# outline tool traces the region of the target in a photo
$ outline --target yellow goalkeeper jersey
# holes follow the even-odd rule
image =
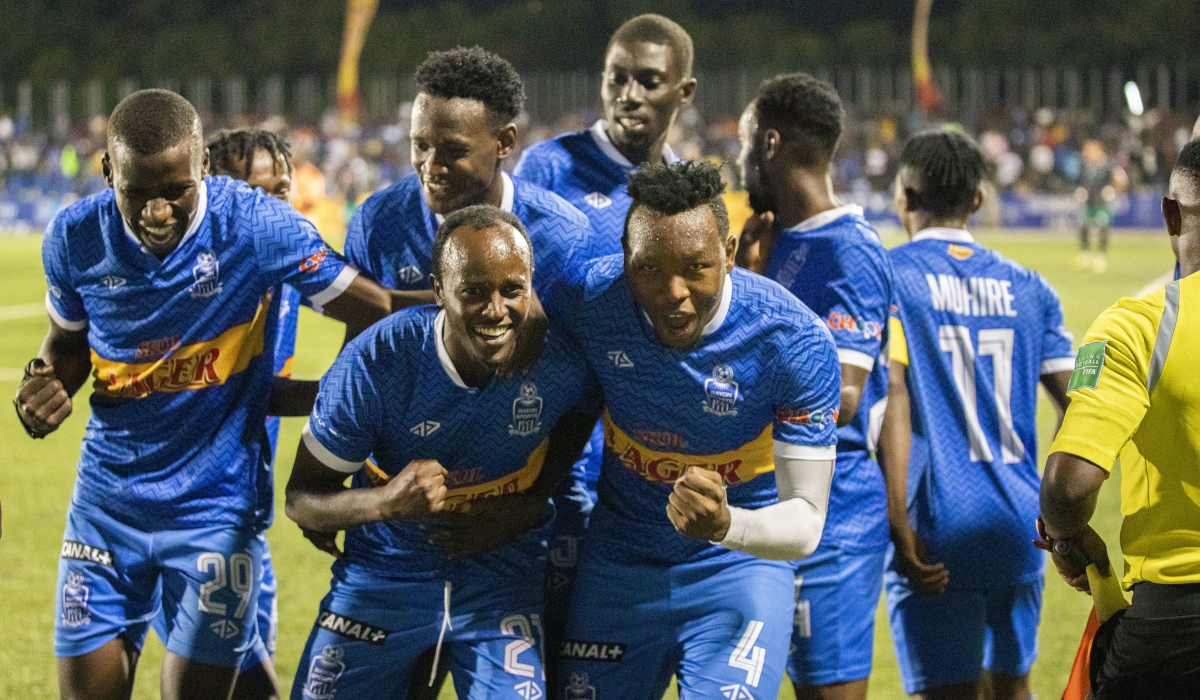
[[[1121,472],[1122,548],[1125,560],[1124,587],[1143,581],[1165,584],[1200,583],[1200,274],[1193,274],[1144,297],[1121,299],[1097,318],[1080,345],[1069,387],[1070,405],[1050,452],[1068,452],[1110,471],[1119,458]]]

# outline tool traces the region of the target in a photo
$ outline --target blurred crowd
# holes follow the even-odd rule
[[[917,131],[949,123],[976,138],[993,164],[992,184],[998,192],[1070,194],[1081,181],[1083,145],[1088,140],[1100,141],[1110,164],[1125,171],[1130,192],[1163,190],[1176,155],[1190,137],[1190,121],[1172,112],[1152,111],[1099,122],[1087,111],[1010,108],[991,113],[959,115],[957,122],[914,112],[906,114],[860,114],[850,110],[835,165],[834,190],[861,198],[874,194],[888,195],[903,140]],[[294,198],[298,207],[336,227],[364,197],[411,172],[408,141],[410,104],[400,106],[395,121],[364,127],[343,124],[331,110],[317,124],[291,125],[278,116],[236,124],[206,124],[207,128],[256,125],[286,134],[297,171]],[[48,131],[27,129],[7,115],[0,115],[0,202],[49,202],[58,207],[105,188],[101,166],[106,121],[99,116],[84,125],[58,130],[58,138]],[[695,108],[683,110],[669,139],[677,154],[685,158],[707,157],[720,163],[732,190],[740,187],[735,161],[739,149],[736,113],[705,120]],[[521,148],[566,131],[588,128],[600,115],[596,112],[568,113],[553,121],[533,121],[523,114],[519,126]],[[516,164],[518,149],[508,166]]]

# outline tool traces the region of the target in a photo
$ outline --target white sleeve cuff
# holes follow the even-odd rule
[[[872,371],[875,365],[876,358],[869,354],[854,350],[849,349],[839,348],[837,352],[839,363],[861,368],[868,372]]]
[[[359,274],[359,271],[347,264],[332,283],[322,291],[309,297],[309,301],[315,307],[322,307],[342,294]]]
[[[49,291],[45,298],[45,305],[48,313],[56,325],[66,330],[73,331],[79,331],[88,327],[88,320],[76,321],[71,321],[65,318],[60,314],[51,301]]]
[[[302,441],[313,456],[326,466],[338,472],[352,474],[360,470],[363,466],[363,462],[354,462],[342,459],[327,449],[313,433],[307,420],[302,430]]]
[[[791,444],[775,440],[773,444],[773,454],[777,457],[792,459],[817,461],[828,460],[836,460],[836,446],[808,446]]]
[[[1067,371],[1073,371],[1075,363],[1075,356],[1070,357],[1054,358],[1043,361],[1040,370],[1040,374],[1044,375]]]

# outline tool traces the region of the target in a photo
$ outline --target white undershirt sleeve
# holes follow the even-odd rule
[[[725,539],[716,544],[761,558],[773,560],[791,560],[804,558],[815,550],[820,540],[826,516],[835,460],[832,455],[825,459],[800,458],[791,446],[775,441],[775,473],[779,502],[759,509],[746,509],[730,506],[730,526]]]

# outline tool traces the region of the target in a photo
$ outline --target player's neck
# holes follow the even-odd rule
[[[465,346],[461,339],[449,332],[443,328],[443,340],[447,355],[463,383],[469,387],[480,389],[485,388],[495,374],[495,369],[475,360]]]
[[[836,208],[839,203],[833,191],[832,181],[827,169],[819,174],[805,168],[796,167],[787,173],[785,185],[777,197],[775,214],[778,225],[783,228],[791,228],[823,212]]]
[[[653,141],[646,145],[641,143],[619,142],[613,139],[611,131],[607,134],[611,143],[629,162],[637,166],[649,163],[654,164],[662,161],[662,154],[666,141],[666,132],[662,133]]]
[[[911,238],[921,231],[933,228],[940,228],[968,230],[969,222],[969,217],[952,217],[938,218],[922,212],[913,212],[906,228]]]
[[[502,206],[503,202],[505,189],[504,178],[498,162],[492,181],[481,199],[474,204],[484,204],[493,206],[498,208]]]

